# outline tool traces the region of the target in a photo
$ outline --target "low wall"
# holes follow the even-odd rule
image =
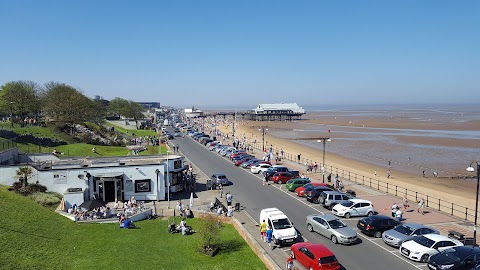
[[[128,218],[132,221],[135,222],[143,220],[148,219],[148,217],[152,215],[153,211],[154,210],[150,209],[147,210],[139,213]],[[117,223],[119,222],[118,218],[114,218],[102,219],[98,219],[82,221],[77,221],[77,223]],[[75,217],[73,214],[69,214],[64,211],[55,211],[59,214],[73,221],[75,221]]]

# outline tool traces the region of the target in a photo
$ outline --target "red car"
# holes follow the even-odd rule
[[[234,162],[235,166],[240,166],[241,164],[254,158],[255,157],[248,157],[244,158],[240,160],[238,160]]]
[[[232,159],[234,159],[232,158],[243,154],[248,154],[245,152],[235,152],[237,153],[233,153],[229,155],[229,158]]]
[[[300,187],[298,187],[295,191],[296,195],[300,197],[304,197],[305,195],[305,189],[309,187],[310,186],[328,186],[324,183],[318,182],[312,182]]]
[[[306,242],[301,242],[292,245],[290,250],[292,257],[298,261],[302,265],[307,269],[318,270],[339,270],[340,266],[334,254],[327,248],[323,245],[314,243]]]
[[[294,177],[291,173],[287,172],[276,172],[272,177],[273,182],[276,183],[281,184],[286,183],[286,182]]]

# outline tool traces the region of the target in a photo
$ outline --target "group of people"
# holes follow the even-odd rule
[[[401,207],[394,202],[392,206],[391,207],[391,214],[394,219],[398,222],[401,223],[403,219],[403,212],[401,209]],[[423,216],[425,213],[424,211],[425,207],[425,201],[424,201],[423,197],[418,200],[418,205],[417,212],[421,213]],[[403,208],[405,212],[407,211],[410,206],[409,203],[407,196],[405,195],[403,199]]]
[[[179,215],[185,218],[193,218],[194,216],[193,212],[190,208],[189,206],[185,207],[183,205],[181,200],[178,200],[176,207],[176,208],[179,212]]]
[[[260,225],[260,230],[261,240],[267,243],[268,243],[269,246],[271,250],[273,250],[273,246],[271,243],[271,242],[273,235],[273,230],[270,224],[268,226],[265,221],[263,219]]]
[[[74,215],[76,221],[84,221],[97,219],[101,219],[110,218],[115,216],[115,214],[109,207],[105,207],[95,208],[89,211],[83,209],[76,206],[76,203],[74,206],[70,207],[67,211],[68,214],[70,214]]]

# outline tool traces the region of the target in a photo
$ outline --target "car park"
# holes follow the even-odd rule
[[[437,234],[425,234],[414,238],[401,244],[400,249],[400,254],[414,261],[427,262],[431,256],[441,252],[441,251],[457,246],[463,246],[463,243],[455,239],[449,238],[445,236]]]
[[[291,256],[306,269],[313,270],[340,270],[340,264],[335,256],[328,248],[321,244],[306,242],[300,242],[302,243],[297,243],[291,246],[290,251]]]
[[[328,186],[324,183],[314,181],[311,182],[303,186],[296,189],[295,191],[296,195],[300,197],[304,197],[305,196],[305,192],[310,190],[315,186]]]
[[[344,193],[336,191],[325,191],[320,194],[319,199],[320,204],[321,204],[326,208],[331,210],[336,204],[341,203],[349,201],[348,200],[353,198],[351,195]]]
[[[263,163],[260,163],[260,164],[252,166],[251,167],[250,169],[252,173],[256,174],[260,174],[259,173],[264,171],[271,167],[271,165]]]
[[[360,219],[357,223],[357,227],[362,233],[379,238],[381,237],[383,232],[391,229],[399,225],[399,222],[395,220],[390,217],[382,215],[376,215]]]
[[[382,234],[382,238],[385,243],[391,246],[398,247],[404,242],[412,239],[417,236],[427,234],[439,234],[439,231],[430,227],[426,226],[422,224],[414,223],[404,223],[392,229],[386,231]]]
[[[272,241],[277,245],[281,246],[285,244],[290,244],[294,243],[297,239],[298,235],[296,230],[293,225],[288,218],[283,212],[276,208],[267,208],[261,210],[260,215],[260,220],[259,218],[260,223],[265,219],[266,224],[270,226],[273,230],[273,234]]]
[[[449,248],[437,254],[431,256],[428,263],[428,269],[433,270],[442,270],[447,269],[451,270],[468,269],[475,269],[474,267],[480,263],[480,247],[464,246],[457,246],[455,247]]]
[[[332,213],[337,216],[346,217],[344,218],[349,218],[352,216],[372,216],[374,213],[374,209],[373,204],[369,201],[361,199],[351,199],[347,202],[335,205],[332,209]]]
[[[326,237],[336,244],[338,243],[345,244],[352,244],[358,242],[357,233],[353,229],[349,227],[335,216],[328,214],[313,214],[306,217],[306,223],[307,229],[311,232],[316,232]]]
[[[286,182],[294,177],[291,173],[287,172],[276,172],[272,177],[272,181],[275,183],[281,184],[286,183]]]
[[[304,178],[295,178],[297,179],[292,179],[288,180],[285,186],[287,190],[291,191],[291,192],[295,191],[295,189],[304,185],[311,182],[309,181],[311,180]]]

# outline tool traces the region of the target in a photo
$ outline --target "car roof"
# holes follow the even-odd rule
[[[373,221],[380,220],[389,220],[393,218],[383,215],[374,215],[369,217],[364,218],[364,220],[369,220]]]
[[[454,249],[466,252],[475,253],[480,254],[480,247],[476,246],[478,247],[468,246],[457,246],[453,247]]]
[[[313,214],[309,216],[312,217],[320,217],[325,220],[327,221],[338,220],[339,218],[331,214]]]
[[[349,201],[353,202],[354,203],[368,203],[372,204],[370,201],[362,199],[350,199]]]
[[[326,247],[322,244],[317,243],[303,242],[304,243],[299,243],[299,246],[302,246],[307,248],[316,256],[321,257],[334,256],[334,254]]]
[[[405,226],[415,230],[415,229],[424,228],[429,228],[431,227],[422,224],[414,223],[404,223],[399,226]]]
[[[329,194],[336,194],[347,195],[347,194],[342,192],[331,190],[326,190],[328,191],[324,191],[324,193]]]
[[[212,175],[217,176],[225,176],[225,174],[223,173],[215,173]]]
[[[458,240],[450,238],[446,236],[438,234],[424,234],[423,236],[432,240],[436,242],[441,241],[448,240],[452,240],[450,241],[461,243]]]

